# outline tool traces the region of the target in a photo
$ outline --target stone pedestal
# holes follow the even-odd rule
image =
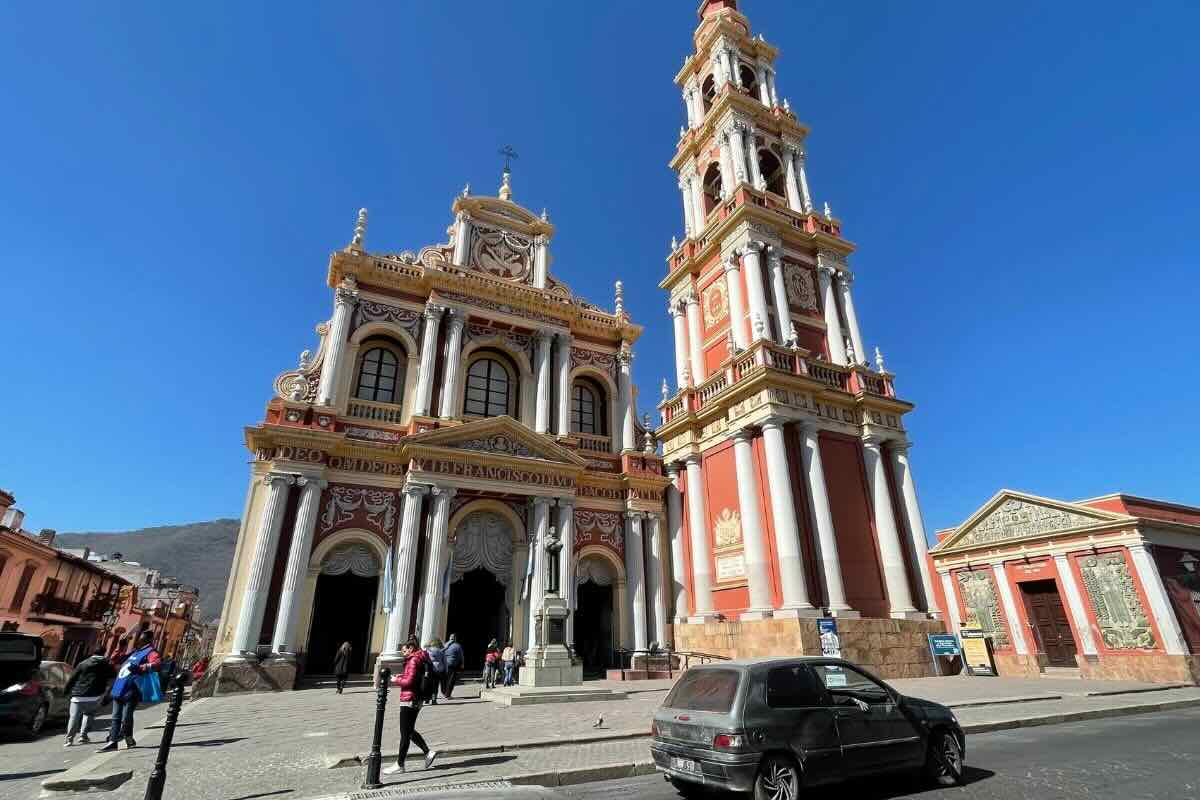
[[[573,662],[565,643],[567,618],[570,612],[563,599],[553,594],[546,594],[541,608],[535,615],[535,643],[526,656],[526,664],[520,668],[518,683],[520,687],[552,687],[579,686],[582,682],[582,664]]]
[[[210,670],[193,688],[193,697],[279,691],[289,691],[295,688],[298,665],[294,659],[278,658],[277,659],[224,661],[214,670]]]

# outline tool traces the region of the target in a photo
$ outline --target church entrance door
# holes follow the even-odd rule
[[[368,672],[369,652],[379,586],[379,562],[369,547],[360,543],[354,543],[333,549],[322,563],[315,590],[313,613],[304,670],[306,674],[332,674],[334,653],[343,641],[350,641],[352,649],[350,672]]]
[[[467,516],[459,523],[454,535],[452,569],[445,631],[446,635],[455,634],[463,649],[464,669],[469,672],[481,671],[487,643],[494,638],[501,648],[512,639],[512,599],[510,589],[513,555],[513,526],[506,518],[492,511],[478,511]]]
[[[1054,580],[1044,580],[1020,583],[1029,617],[1032,621],[1048,665],[1056,667],[1078,667],[1075,657],[1077,649],[1070,623]]]
[[[614,664],[613,654],[614,650],[612,586],[601,586],[590,580],[577,587],[577,608],[574,628],[577,652],[583,661],[585,674],[589,676],[601,675]]]

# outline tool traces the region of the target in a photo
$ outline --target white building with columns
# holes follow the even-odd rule
[[[465,650],[468,668],[479,669],[489,640],[526,650],[555,643],[569,646],[577,667],[596,673],[619,663],[619,652],[669,644],[673,552],[665,524],[665,477],[654,437],[639,423],[630,366],[641,329],[625,313],[619,282],[612,313],[581,300],[551,272],[552,223],[513,202],[507,171],[498,197],[463,194],[454,200],[450,241],[414,252],[373,253],[366,247],[367,213],[361,210],[351,243],[329,259],[332,317],[318,326],[319,348],[276,379],[264,422],[246,429],[246,444],[253,455],[247,498],[208,684],[214,692],[290,688],[299,675],[330,672],[335,648],[350,640],[355,672],[395,660],[409,635],[425,642],[454,633]],[[559,627],[538,628],[539,613],[551,605],[568,610]]]

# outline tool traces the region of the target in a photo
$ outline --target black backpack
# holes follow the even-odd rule
[[[419,672],[416,683],[418,689],[417,693],[422,702],[427,702],[433,699],[438,689],[437,673],[432,669],[432,663],[426,658],[421,660],[418,668]]]

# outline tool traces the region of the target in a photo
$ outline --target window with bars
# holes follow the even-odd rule
[[[400,366],[400,359],[396,352],[388,347],[376,346],[368,349],[361,361],[354,397],[358,399],[382,403],[400,404],[400,391],[403,386],[403,371]]]
[[[513,398],[514,382],[509,368],[496,358],[484,357],[473,362],[468,370],[464,403],[464,414],[485,417],[492,417],[504,415],[516,416]]]
[[[599,388],[587,381],[577,381],[573,387],[571,414],[571,428],[573,432],[597,435],[606,435],[603,394]]]

